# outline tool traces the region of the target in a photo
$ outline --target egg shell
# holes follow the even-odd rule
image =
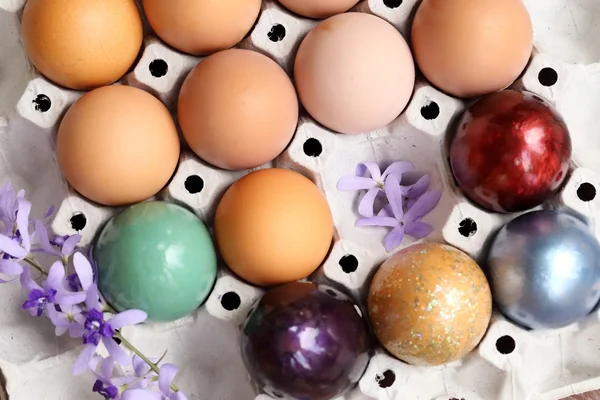
[[[238,49],[231,49],[209,56],[192,70],[183,84],[178,101],[178,119],[185,138],[191,149],[201,158],[211,164],[224,169],[239,170],[254,168],[271,161],[283,151],[291,140],[297,126],[299,107],[295,89],[287,74],[276,62],[265,56],[254,51]]]
[[[330,0],[326,1],[320,0],[278,0],[282,5],[288,9],[302,16],[313,18],[326,18],[347,11],[358,3],[360,0]]]
[[[272,168],[252,172],[234,183],[224,195],[218,206],[215,219],[215,234],[218,247],[226,263],[237,275],[251,283],[261,286],[270,286],[294,281],[305,278],[320,266],[327,254],[332,243],[333,223],[331,212],[325,198],[316,185],[306,177],[290,170]]]
[[[151,26],[159,37],[174,48],[183,52],[196,55],[205,55],[230,48],[242,40],[253,26],[259,14],[261,7],[261,0],[230,0],[224,1],[202,0],[143,0],[144,11]]]
[[[527,10],[521,0],[487,0],[483,1],[461,0],[424,0],[417,10],[412,27],[411,35],[414,55],[419,68],[428,80],[436,86],[451,95],[468,98],[475,97],[494,92],[505,88],[518,78],[528,63],[533,47],[533,32],[532,23]]]
[[[396,253],[378,269],[371,283],[368,298],[368,312],[375,333],[382,345],[397,358],[414,365],[425,366],[441,365],[460,359],[476,347],[485,333],[491,318],[492,302],[490,287],[484,274],[475,261],[460,250],[443,244],[429,243],[410,246]]]
[[[110,84],[118,80],[128,71],[135,61],[142,45],[143,35],[143,27],[140,12],[134,0],[88,0],[84,1],[58,0],[29,0],[24,9],[21,23],[22,43],[31,62],[47,78],[58,84],[71,89],[86,90]]]
[[[107,206],[117,206],[130,204],[148,199],[160,191],[167,183],[176,169],[180,151],[180,140],[174,120],[165,106],[157,99],[143,90],[127,86],[116,85],[96,89],[79,98],[66,113],[60,125],[57,136],[56,150],[58,162],[61,172],[74,189],[90,200]]]
[[[393,121],[405,108],[412,94],[415,82],[415,71],[413,59],[408,45],[403,37],[391,24],[376,16],[362,13],[346,13],[334,16],[318,24],[302,41],[295,60],[294,75],[299,96],[303,105],[312,117],[325,126],[340,133],[364,133],[383,127]]]

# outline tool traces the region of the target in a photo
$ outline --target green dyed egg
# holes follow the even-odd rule
[[[193,213],[178,205],[157,201],[139,203],[129,207],[111,219],[101,232],[94,247],[94,257],[98,266],[99,289],[109,304],[118,311],[130,309],[139,309],[147,312],[149,321],[172,321],[191,313],[206,300],[216,279],[217,265],[215,249],[210,235],[204,223]]]

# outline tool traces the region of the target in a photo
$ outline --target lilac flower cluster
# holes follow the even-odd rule
[[[54,211],[51,207],[42,220],[30,218],[31,204],[25,197],[25,191],[15,192],[11,183],[5,183],[0,189],[0,277],[7,277],[11,279],[0,279],[0,283],[18,281],[29,294],[21,307],[35,317],[46,316],[55,327],[56,336],[60,336],[68,332],[70,336],[81,340],[84,347],[73,367],[74,376],[89,370],[97,377],[92,390],[107,399],[134,400],[187,400],[186,396],[172,383],[178,368],[168,363],[161,364],[162,360],[150,360],[121,335],[120,330],[123,326],[140,324],[148,318],[145,312],[138,310],[129,310],[119,313],[114,312],[101,297],[96,280],[96,274],[91,262],[77,247],[81,239],[80,235],[49,237],[47,224]],[[34,257],[38,252],[58,258],[47,271]],[[133,372],[131,376],[115,373],[115,366],[131,367]],[[101,344],[110,355],[104,359],[96,353]],[[66,270],[69,265],[73,265],[74,273],[67,275]],[[123,347],[134,353],[133,360]],[[36,274],[35,280],[31,272]]]
[[[392,229],[384,240],[384,247],[389,253],[401,244],[405,234],[419,239],[427,236],[432,233],[433,228],[420,220],[435,208],[441,199],[441,191],[428,191],[430,184],[430,175],[425,175],[414,184],[405,186],[401,184],[404,173],[415,171],[415,167],[412,163],[405,161],[393,162],[382,174],[376,162],[359,163],[356,168],[355,175],[342,177],[338,182],[337,189],[345,191],[368,190],[359,203],[358,213],[363,217],[356,222],[355,226],[376,226],[387,227]],[[375,215],[375,203],[378,198],[382,198],[384,203]]]

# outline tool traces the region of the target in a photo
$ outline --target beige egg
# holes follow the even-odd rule
[[[410,50],[404,38],[392,25],[380,18],[373,15],[362,13],[347,13],[334,16],[318,24],[303,40],[297,54],[294,67],[294,75],[299,96],[303,105],[313,118],[328,128],[341,133],[364,133],[384,127],[391,122],[403,111],[411,97],[415,81],[415,67]]]
[[[491,93],[505,88],[518,78],[528,63],[533,48],[533,34],[532,23],[527,10],[521,0],[424,0],[416,13],[412,28],[412,41],[415,58],[420,70],[431,83],[451,95],[467,98],[475,97]]]
[[[238,43],[246,36],[253,26],[259,14],[262,0],[143,0],[144,11],[151,26],[158,36],[169,45],[183,52],[196,55],[204,55],[230,48]]]
[[[326,0],[328,1],[320,0],[278,0],[283,6],[297,14],[305,17],[314,18],[326,18],[347,11],[359,2],[359,0]]]
[[[462,358],[478,345],[486,331],[491,318],[492,302],[490,287],[483,272],[472,258],[458,249],[443,244],[429,243],[415,245],[402,249],[386,261],[377,271],[370,285],[368,300],[368,312],[375,333],[380,342],[392,355],[408,363],[423,366],[442,365]]]
[[[185,138],[191,149],[201,158],[211,164],[224,169],[237,170],[254,168],[271,161],[281,153],[291,141],[297,125],[299,108],[297,97],[293,84],[282,68],[275,62],[266,56],[250,50],[231,49],[211,55],[190,72],[183,85],[178,99],[178,119]]]
[[[127,73],[138,56],[143,41],[143,29],[141,15],[134,0],[87,0],[83,1],[63,0],[29,0],[24,9],[21,24],[23,45],[31,62],[45,77],[58,84],[71,89],[88,90],[113,83]]]
[[[174,120],[165,106],[156,98],[142,90],[127,86],[116,85],[96,89],[82,96],[66,113],[60,125],[57,136],[56,153],[61,172],[74,189],[87,198],[102,205],[115,206],[127,205],[145,200],[153,196],[165,186],[173,174],[177,166],[180,152],[180,141]]]

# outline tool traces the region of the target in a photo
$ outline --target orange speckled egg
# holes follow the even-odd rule
[[[419,7],[414,19],[411,35],[415,59],[421,71],[432,84],[451,95],[468,98],[484,95],[506,88],[523,72],[530,58],[533,46],[533,31],[531,19],[522,0],[424,0]]]
[[[290,170],[271,168],[253,172],[240,179],[228,189],[218,206],[215,219],[216,242],[225,262],[237,275],[251,283],[261,286],[271,286],[294,281],[305,278],[320,266],[327,254],[332,243],[333,227],[332,215],[325,197],[314,183],[302,175]]]
[[[87,198],[101,204],[111,206],[121,206],[143,201],[153,196],[165,186],[173,174],[178,164],[180,152],[180,140],[174,120],[166,107],[156,98],[143,90],[123,85],[114,85],[96,89],[79,98],[65,115],[60,125],[57,136],[56,151],[59,166],[64,176],[74,189]]]
[[[261,0],[151,0],[143,0],[144,11],[151,26],[158,36],[168,44],[176,49],[186,53],[197,55],[204,55],[231,48],[243,39],[253,26],[261,9]]]
[[[121,78],[135,62],[141,47],[143,38],[143,27],[140,12],[134,0],[87,0],[83,1],[63,0],[29,0],[24,8],[21,27],[23,45],[33,65],[47,78],[58,84],[71,89],[86,90],[110,84]]]
[[[423,366],[441,365],[460,359],[476,347],[484,335],[490,322],[492,307],[491,292],[484,273],[473,259],[458,249],[442,244],[429,243],[410,246],[396,253],[379,268],[371,282],[368,299],[368,312],[375,334],[383,346],[396,357],[408,363]]]

